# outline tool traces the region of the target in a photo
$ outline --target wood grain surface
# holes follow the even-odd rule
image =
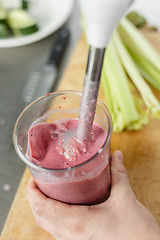
[[[127,169],[132,188],[138,200],[148,208],[156,219],[160,226],[160,120],[153,119],[148,126],[139,131],[124,132],[117,134],[113,133],[111,145],[112,151],[119,149],[123,151],[124,157],[124,163]],[[49,235],[46,231],[37,226],[29,205],[27,201],[25,192],[26,190],[26,186],[30,177],[29,169],[26,169],[23,176],[12,205],[1,235],[0,240],[51,240],[55,239]],[[59,90],[71,89],[72,90],[81,90],[82,88],[85,70],[88,51],[86,42],[83,35],[79,41],[72,55],[67,68],[61,81],[59,86]],[[144,33],[147,38],[152,42],[155,47],[160,53],[160,33],[145,31]],[[101,87],[99,95],[99,98],[105,102],[104,94]],[[157,96],[160,100],[160,94],[154,91]]]

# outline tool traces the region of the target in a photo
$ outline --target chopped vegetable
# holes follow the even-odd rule
[[[143,57],[153,64],[159,71],[160,69],[160,56],[156,50],[154,48],[141,33],[130,21],[125,18],[123,18],[120,22],[119,26],[118,27],[118,31],[125,44],[134,52],[140,57]]]
[[[4,23],[0,23],[0,37],[3,38],[8,37],[10,35],[9,32],[8,28],[7,27]]]
[[[36,22],[26,9],[28,9],[28,2],[27,0],[23,0],[21,1],[22,9],[18,8],[4,8],[1,4],[0,7],[0,24],[4,24],[0,26],[0,37],[7,37],[13,35],[28,35],[36,32],[39,30],[38,26]]]
[[[130,93],[128,82],[126,74],[123,69],[116,52],[114,47],[113,42],[111,42],[107,50],[107,57],[104,62],[104,71],[106,74],[107,78],[109,81],[109,88],[112,89],[113,93],[112,97],[114,100],[114,104],[116,100],[120,108],[121,109],[125,119],[125,122],[128,123],[133,119],[133,120],[137,120],[138,118],[138,114],[134,105],[133,99]],[[128,111],[129,108],[129,113]]]
[[[0,23],[6,24],[4,23],[6,23],[7,13],[5,9],[0,6]]]
[[[111,113],[113,121],[113,131],[119,132],[125,129],[128,130],[135,129],[137,130],[141,128],[143,124],[145,124],[148,122],[147,113],[145,113],[141,99],[132,92],[134,88],[133,85],[129,84],[129,80],[125,71],[116,52],[116,51],[112,41],[107,49],[107,53],[105,56],[102,75],[102,82],[107,101],[107,105]],[[132,91],[131,89],[132,86]]]
[[[8,23],[11,28],[15,34],[16,35],[25,35],[33,33],[37,31],[38,31],[38,27],[35,21],[34,20],[25,10],[21,9],[14,9],[10,11],[8,15]]]
[[[129,49],[128,50],[132,58],[136,64],[138,68],[138,69],[144,78],[152,85],[158,90],[160,91],[160,71],[153,65],[148,61],[142,57],[139,58],[134,52]]]
[[[131,57],[126,48],[117,31],[115,31],[113,37],[113,42],[116,49],[119,55],[120,60],[125,69],[129,76],[132,80],[134,84],[137,88],[141,95],[147,107],[150,108],[153,113],[156,114],[156,112],[160,112],[160,105],[158,101],[152,92],[150,88],[147,84],[145,80],[144,80]]]
[[[126,17],[131,23],[132,21],[132,25],[133,23],[137,28],[141,28],[145,26],[147,23],[145,18],[137,12],[136,11],[132,11],[128,13]]]
[[[104,60],[102,75],[102,83],[108,107],[111,113],[113,121],[113,131],[117,132],[125,130],[137,130],[143,127],[143,125],[148,123],[150,115],[156,117],[160,117],[160,103],[145,80],[146,80],[160,91],[160,55],[136,27],[128,20],[125,18],[121,20],[119,25],[115,31],[107,48]]]
[[[22,9],[27,10],[29,7],[29,0],[21,0],[21,5]]]

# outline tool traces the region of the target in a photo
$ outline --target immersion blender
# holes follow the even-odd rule
[[[78,122],[78,126],[76,134],[76,139],[80,141],[86,141],[90,139],[93,122],[95,113],[98,94],[100,80],[102,67],[105,51],[105,49],[109,42],[113,32],[117,25],[120,19],[133,2],[135,0],[79,0],[80,6],[85,19],[87,24],[87,35],[89,46],[89,51],[88,60],[84,82],[82,93],[82,97]]]

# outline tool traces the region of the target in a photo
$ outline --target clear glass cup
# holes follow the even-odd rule
[[[23,110],[16,122],[13,135],[13,140],[15,149],[20,158],[25,162],[31,173],[37,185],[42,192],[48,196],[63,202],[74,204],[94,204],[102,202],[107,199],[110,193],[110,186],[111,182],[110,173],[110,143],[112,131],[112,122],[110,113],[104,103],[99,100],[97,102],[96,112],[94,122],[101,126],[106,133],[106,139],[103,146],[92,158],[87,160],[87,161],[76,166],[65,169],[50,169],[39,166],[29,160],[26,156],[28,141],[28,132],[33,122],[37,121],[37,123],[52,122],[63,119],[73,119],[78,118],[81,98],[81,93],[76,91],[59,91],[44,96],[31,103],[30,105]]]

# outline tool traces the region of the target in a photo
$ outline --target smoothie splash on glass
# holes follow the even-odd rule
[[[45,194],[50,197],[67,203],[76,204],[94,204],[102,202],[107,199],[110,193],[110,165],[109,161],[110,153],[110,144],[112,129],[112,123],[110,114],[106,106],[99,100],[97,102],[96,111],[90,139],[86,141],[80,141],[76,138],[76,134],[81,98],[81,93],[74,91],[63,91],[61,92],[56,92],[40,98],[29,105],[20,115],[16,123],[14,131],[14,142],[15,148],[19,156],[27,165],[39,189]]]

